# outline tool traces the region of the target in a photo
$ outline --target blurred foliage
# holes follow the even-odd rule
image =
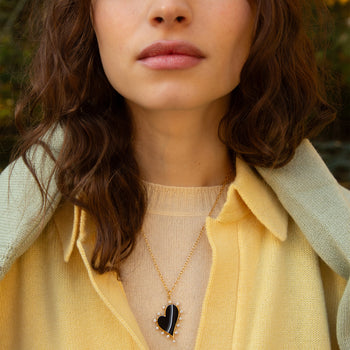
[[[12,0],[0,0],[0,26],[1,30],[0,35],[0,126],[7,124],[12,120],[15,101],[21,88],[22,78],[22,73],[31,55],[31,51],[27,42],[22,34],[24,31],[24,25],[22,20],[25,13],[25,7],[26,1],[22,0],[15,2]]]
[[[335,81],[339,87],[340,95],[340,103],[337,121],[327,128],[314,143],[324,157],[329,166],[342,181],[350,182],[350,168],[349,151],[340,151],[341,146],[348,150],[350,143],[350,0],[326,0],[334,21],[334,26],[327,39],[329,43],[327,50],[318,51],[316,56],[325,58],[326,67],[330,68]],[[28,64],[32,50],[32,46],[26,35],[25,24],[28,15],[27,6],[28,0],[0,0],[0,169],[7,164],[11,149],[17,137],[13,121],[14,107],[25,78],[25,68]],[[340,171],[343,175],[337,174],[340,162],[348,169]],[[334,145],[335,152],[329,150]],[[318,30],[316,25],[313,30],[314,32]],[[311,33],[312,37],[315,38],[315,33]],[[323,142],[326,146],[322,148]]]
[[[340,105],[338,109],[339,112],[337,121],[330,126],[323,134],[328,136],[325,138],[339,139],[345,141],[350,141],[350,0],[327,0],[330,6],[330,8],[334,22],[334,28],[329,38],[329,47],[326,53],[326,60],[328,68],[331,70],[334,77],[340,93]]]
[[[7,164],[12,148],[17,139],[17,133],[14,124],[14,107],[23,83],[25,68],[28,64],[32,51],[29,44],[24,35],[25,30],[24,25],[24,19],[27,14],[26,7],[26,0],[0,0],[0,170]]]
[[[340,3],[340,4],[344,5],[350,2],[348,1],[350,0],[326,0],[327,5],[331,7],[335,5],[336,3]]]

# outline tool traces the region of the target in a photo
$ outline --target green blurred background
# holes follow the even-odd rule
[[[326,129],[313,143],[321,154],[330,169],[339,181],[350,188],[350,0],[327,0],[327,5],[333,18],[333,22],[327,36],[328,48],[317,53],[319,57],[325,58],[325,65],[331,69],[331,74],[339,89],[337,94],[338,106],[338,119]],[[32,44],[26,39],[24,22],[26,22],[28,0],[0,0],[0,172],[8,163],[12,147],[16,141],[17,135],[13,120],[15,102],[25,79],[25,68],[29,62],[32,50]],[[316,32],[318,27],[317,22],[313,27]]]

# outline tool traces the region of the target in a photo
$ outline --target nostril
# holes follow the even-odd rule
[[[186,17],[181,16],[177,16],[179,17],[176,17],[176,21],[179,23],[183,22],[185,18]]]
[[[155,17],[154,16],[154,21],[157,23],[161,23],[166,21],[163,17],[159,16]],[[177,16],[175,19],[175,20],[177,23],[181,23],[185,21],[186,18],[183,16]]]

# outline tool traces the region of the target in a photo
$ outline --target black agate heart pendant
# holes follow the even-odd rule
[[[183,311],[180,309],[179,311],[179,303],[173,303],[169,300],[168,305],[163,305],[163,309],[165,313],[164,317],[159,311],[157,315],[153,320],[156,325],[156,329],[158,330],[168,338],[172,339],[173,342],[175,342],[175,337],[178,333],[178,328],[180,324],[179,321],[182,320],[182,315]]]

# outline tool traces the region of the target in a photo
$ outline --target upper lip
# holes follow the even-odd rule
[[[169,55],[173,54],[182,55],[192,56],[202,58],[205,56],[197,47],[190,43],[183,41],[157,41],[148,46],[141,51],[137,58],[139,60],[144,58],[157,56],[164,55]]]

